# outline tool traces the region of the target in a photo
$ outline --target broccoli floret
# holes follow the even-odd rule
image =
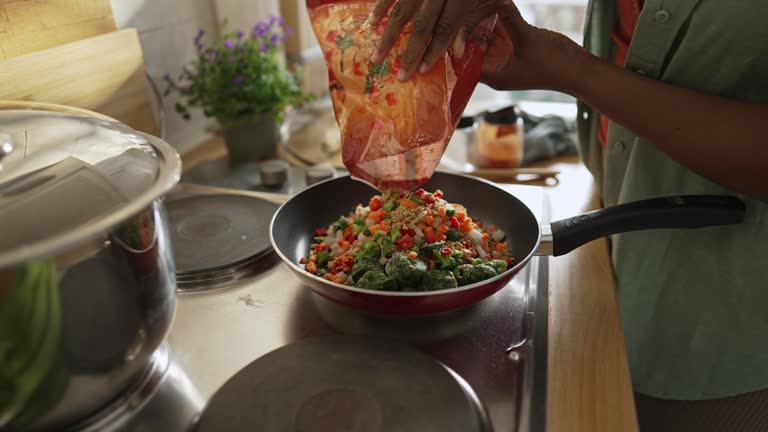
[[[399,286],[406,288],[417,288],[427,270],[426,264],[421,259],[409,259],[405,253],[395,253],[386,266],[386,274],[397,280]]]
[[[508,266],[506,261],[502,260],[495,260],[490,263],[490,265],[497,271],[497,275],[503,273],[507,270]]]
[[[394,241],[391,237],[383,237],[380,242],[381,246],[381,256],[387,257],[391,255],[395,252]]]
[[[458,286],[456,278],[453,273],[449,271],[437,270],[433,269],[426,273],[421,283],[420,288],[425,291],[455,288]]]
[[[361,257],[359,256],[356,260],[350,275],[349,275],[353,283],[367,273],[371,271],[375,271],[382,272],[385,270],[377,258],[369,257]]]
[[[460,235],[458,231],[453,228],[450,228],[446,234],[446,236],[447,240],[452,241],[459,241],[460,239]]]
[[[358,259],[363,258],[375,258],[377,261],[381,256],[381,252],[382,252],[380,247],[377,243],[372,241],[369,241],[364,243],[360,252],[357,257]]]
[[[380,291],[396,291],[398,288],[397,282],[392,278],[380,271],[368,271],[353,285],[359,288]]]
[[[479,264],[467,267],[463,265],[460,270],[460,274],[462,285],[468,285],[480,282],[497,276],[496,268],[488,264]]]

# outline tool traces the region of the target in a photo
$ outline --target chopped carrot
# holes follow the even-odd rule
[[[307,264],[308,262],[309,261],[305,258],[303,256],[300,260],[300,264]]]
[[[441,224],[438,228],[438,232],[441,233],[446,233],[448,232],[450,228],[446,225],[445,224]]]
[[[485,240],[486,240],[491,236],[487,233],[483,233],[482,235],[482,239]]]
[[[378,223],[387,213],[386,210],[381,209],[381,210],[369,212],[368,217],[374,221],[374,223]]]
[[[418,256],[418,254],[416,252],[412,251],[406,256],[411,260],[415,260]]]
[[[408,208],[414,209],[418,207],[418,204],[415,202],[411,200],[406,198],[407,199],[402,199],[400,202],[400,204]]]
[[[467,213],[464,211],[457,211],[455,215],[455,216],[460,222],[464,221],[467,217]]]
[[[434,217],[430,215],[428,215],[424,217],[424,223],[430,226],[434,223]]]
[[[384,222],[383,222],[379,224],[380,228],[379,229],[383,231],[388,232],[390,231],[391,227],[390,225]]]
[[[423,231],[425,228],[426,230],[427,225],[424,223],[422,222],[418,224],[418,227]]]
[[[499,243],[495,246],[495,250],[499,252],[501,252],[506,251],[507,247],[508,246],[504,243]]]
[[[446,209],[444,206],[440,206],[438,209],[438,214],[441,218],[445,218],[447,213],[446,214]]]
[[[327,280],[332,281],[334,277],[334,275],[330,273],[328,273],[323,277]]]
[[[315,263],[313,262],[309,262],[306,267],[306,271],[312,274],[316,274],[317,272],[317,268]]]
[[[428,243],[435,243],[436,241],[436,236],[434,231],[432,227],[427,227],[424,231],[425,236]]]
[[[466,223],[461,226],[461,231],[465,233],[469,232],[473,230],[472,224],[470,223]]]
[[[441,241],[445,241],[447,237],[446,236],[445,234],[441,233],[439,234],[438,235],[438,240]]]

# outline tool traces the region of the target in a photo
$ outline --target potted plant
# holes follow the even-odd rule
[[[286,109],[291,106],[301,104],[309,99],[301,88],[298,74],[290,72],[284,65],[281,48],[291,31],[285,26],[282,18],[273,16],[269,21],[259,22],[247,33],[227,30],[226,20],[222,25],[221,33],[209,46],[204,43],[205,32],[201,29],[194,40],[198,56],[175,80],[166,74],[167,89],[166,95],[176,91],[183,101],[176,104],[176,111],[188,120],[190,107],[201,107],[206,116],[216,118],[220,125],[228,148],[231,163],[236,164],[257,161],[273,157],[281,140],[281,127]]]

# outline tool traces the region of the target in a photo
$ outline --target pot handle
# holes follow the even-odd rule
[[[564,255],[593,240],[621,233],[643,230],[660,229],[694,229],[707,227],[739,224],[743,221],[747,206],[741,199],[731,196],[707,195],[691,195],[656,198],[629,203],[594,211],[556,222],[551,224],[552,253],[555,257]]]

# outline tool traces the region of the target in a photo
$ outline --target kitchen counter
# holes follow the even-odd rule
[[[586,245],[563,257],[553,258],[550,269],[550,295],[548,333],[547,430],[551,432],[633,432],[637,430],[631,386],[610,260],[606,240],[599,240]],[[558,159],[538,166],[555,168],[561,171],[558,185],[547,188],[551,204],[552,221],[597,208],[599,203],[591,175],[576,157]],[[214,138],[183,157],[185,169],[189,169],[201,161],[226,157],[226,150],[220,138]]]

